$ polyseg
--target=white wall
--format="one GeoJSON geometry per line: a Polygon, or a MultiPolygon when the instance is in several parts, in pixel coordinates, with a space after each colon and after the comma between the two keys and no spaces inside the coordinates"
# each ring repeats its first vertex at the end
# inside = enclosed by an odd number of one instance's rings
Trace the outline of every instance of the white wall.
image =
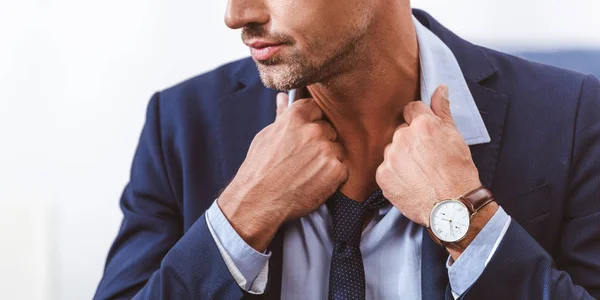
{"type": "Polygon", "coordinates": [[[445,25],[460,35],[478,43],[490,46],[503,48],[538,49],[543,48],[600,47],[600,20],[597,16],[600,12],[600,1],[594,0],[412,0],[413,6],[425,9],[445,25]]]}
{"type": "MultiPolygon", "coordinates": [[[[143,121],[147,101],[153,92],[247,54],[239,39],[239,33],[227,29],[221,21],[226,1],[108,0],[101,1],[67,0],[42,1],[34,0],[0,0],[0,239],[0,299],[90,299],[100,277],[108,248],[117,231],[121,216],[118,206],[119,195],[128,178],[129,167],[143,121]]],[[[600,46],[600,3],[596,0],[419,0],[413,6],[423,7],[454,30],[473,40],[490,45],[541,47],[600,46]]]]}

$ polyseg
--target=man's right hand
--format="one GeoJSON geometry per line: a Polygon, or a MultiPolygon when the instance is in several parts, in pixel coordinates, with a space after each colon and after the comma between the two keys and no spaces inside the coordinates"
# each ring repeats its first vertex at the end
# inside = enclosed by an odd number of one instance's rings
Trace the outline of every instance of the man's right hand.
{"type": "Polygon", "coordinates": [[[217,202],[223,213],[236,231],[249,245],[258,251],[263,252],[269,244],[279,228],[284,222],[302,217],[317,209],[347,180],[348,170],[342,162],[344,157],[344,148],[336,142],[337,133],[330,123],[325,120],[323,112],[313,99],[300,99],[287,108],[287,94],[281,93],[277,97],[277,116],[275,121],[257,134],[251,144],[245,160],[233,180],[223,192],[217,202]]]}

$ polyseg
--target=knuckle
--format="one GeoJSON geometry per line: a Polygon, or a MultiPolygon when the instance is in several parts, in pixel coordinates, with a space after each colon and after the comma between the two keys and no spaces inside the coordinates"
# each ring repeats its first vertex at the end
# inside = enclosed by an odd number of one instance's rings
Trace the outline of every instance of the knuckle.
{"type": "Polygon", "coordinates": [[[297,107],[310,105],[313,101],[312,99],[306,98],[302,98],[304,99],[300,99],[294,102],[294,105],[297,106],[297,107]]]}
{"type": "Polygon", "coordinates": [[[424,117],[422,116],[424,115],[420,115],[416,117],[415,117],[410,125],[414,127],[421,127],[425,126],[425,122],[426,122],[424,117]]]}
{"type": "Polygon", "coordinates": [[[408,103],[405,106],[404,110],[406,111],[410,111],[414,109],[416,104],[420,101],[412,101],[408,103]]]}
{"type": "Polygon", "coordinates": [[[318,142],[317,141],[316,146],[317,150],[320,154],[328,156],[332,154],[333,152],[333,146],[331,142],[322,140],[318,142]]]}
{"type": "Polygon", "coordinates": [[[390,157],[392,150],[392,144],[389,144],[385,147],[384,152],[384,160],[390,159],[388,158],[390,157]]]}
{"type": "MultiPolygon", "coordinates": [[[[397,141],[401,140],[405,133],[405,128],[398,128],[394,133],[392,139],[392,141],[397,141]]],[[[389,145],[388,146],[389,148],[389,145]]],[[[387,147],[386,148],[387,150],[387,147]]]]}
{"type": "Polygon", "coordinates": [[[305,113],[312,111],[315,107],[319,107],[318,106],[313,99],[305,98],[306,99],[301,99],[296,101],[292,107],[296,107],[301,111],[305,113]]]}
{"type": "Polygon", "coordinates": [[[303,102],[302,102],[305,107],[309,109],[319,108],[319,107],[315,100],[311,98],[305,98],[303,102]]]}
{"type": "Polygon", "coordinates": [[[419,115],[413,120],[413,124],[417,126],[423,126],[427,124],[428,122],[427,118],[423,115],[419,115]]]}
{"type": "Polygon", "coordinates": [[[335,129],[330,125],[326,123],[321,123],[323,124],[319,124],[323,132],[323,135],[326,137],[333,136],[335,140],[336,137],[337,139],[337,133],[335,129]]]}
{"type": "Polygon", "coordinates": [[[334,174],[338,174],[341,172],[340,168],[340,164],[341,164],[338,160],[334,159],[326,159],[325,162],[325,169],[334,174]]]}
{"type": "Polygon", "coordinates": [[[332,144],[332,148],[336,155],[341,155],[343,157],[345,155],[345,151],[344,149],[339,143],[335,142],[331,142],[332,144]]]}
{"type": "Polygon", "coordinates": [[[390,150],[383,164],[384,164],[386,168],[390,168],[397,164],[398,162],[398,157],[401,155],[397,155],[395,151],[391,150],[390,150]]]}
{"type": "Polygon", "coordinates": [[[411,103],[413,104],[414,108],[419,109],[423,108],[427,108],[427,105],[422,101],[412,101],[411,103]]]}
{"type": "Polygon", "coordinates": [[[323,127],[318,124],[314,123],[309,123],[311,124],[307,124],[307,128],[306,130],[308,135],[313,139],[321,136],[324,135],[324,131],[323,127]]]}
{"type": "Polygon", "coordinates": [[[427,114],[423,114],[418,116],[413,120],[413,125],[414,125],[421,128],[429,128],[435,124],[435,118],[432,116],[427,114]]]}
{"type": "Polygon", "coordinates": [[[348,177],[348,170],[344,164],[336,160],[334,169],[338,177],[338,180],[341,181],[345,181],[348,177]]]}
{"type": "Polygon", "coordinates": [[[346,169],[344,165],[339,161],[336,159],[332,159],[330,162],[333,169],[334,170],[338,173],[345,173],[346,169]]]}
{"type": "Polygon", "coordinates": [[[386,178],[387,170],[385,164],[382,164],[377,168],[376,173],[376,181],[379,183],[381,183],[384,178],[386,178]]]}
{"type": "Polygon", "coordinates": [[[289,116],[294,119],[302,118],[303,114],[302,108],[298,106],[291,106],[289,110],[289,116]]]}

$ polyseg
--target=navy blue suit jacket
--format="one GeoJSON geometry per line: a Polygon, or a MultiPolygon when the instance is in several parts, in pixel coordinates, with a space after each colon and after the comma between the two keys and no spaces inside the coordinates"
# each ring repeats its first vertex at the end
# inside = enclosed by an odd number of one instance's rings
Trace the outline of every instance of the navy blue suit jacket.
{"type": "MultiPolygon", "coordinates": [[[[417,18],[450,47],[458,61],[491,137],[491,143],[472,146],[471,151],[483,184],[491,188],[497,200],[514,220],[495,254],[480,277],[464,295],[465,299],[585,299],[600,297],[600,83],[595,77],[534,63],[471,44],[457,37],[424,12],[414,11],[417,18]]],[[[187,81],[154,95],[149,103],[146,121],[133,162],[130,181],[120,199],[124,217],[120,230],[108,256],[104,275],[94,299],[238,299],[246,297],[230,274],[206,225],[204,213],[237,171],[255,134],[274,121],[276,92],[263,87],[252,59],[243,59],[187,81]]],[[[450,299],[445,261],[448,255],[424,233],[422,255],[422,291],[424,299],[450,299]]],[[[268,287],[263,299],[279,299],[281,290],[282,236],[281,230],[272,243],[268,287]]]]}

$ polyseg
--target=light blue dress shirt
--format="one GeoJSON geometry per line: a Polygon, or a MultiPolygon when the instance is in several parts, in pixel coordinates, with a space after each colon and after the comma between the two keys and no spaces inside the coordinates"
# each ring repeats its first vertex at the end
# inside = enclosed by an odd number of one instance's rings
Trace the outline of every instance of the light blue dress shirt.
{"type": "MultiPolygon", "coordinates": [[[[423,227],[407,219],[392,204],[380,209],[362,233],[360,247],[364,263],[366,283],[366,299],[421,299],[421,245],[422,235],[427,233],[423,227]]],[[[298,220],[287,223],[284,228],[284,248],[282,272],[282,299],[327,299],[331,256],[333,247],[331,215],[324,204],[317,210],[298,220]]],[[[469,145],[490,142],[489,136],[457,62],[450,49],[435,35],[413,18],[418,39],[421,69],[421,99],[428,104],[435,89],[441,84],[448,85],[450,93],[451,111],[457,127],[469,145]]],[[[268,262],[270,254],[259,253],[244,242],[227,220],[215,201],[208,211],[206,219],[209,229],[230,272],[241,288],[251,293],[260,294],[264,292],[268,277],[268,262]]],[[[455,298],[465,292],[479,277],[492,256],[510,224],[510,218],[501,207],[455,263],[449,256],[446,264],[452,291],[455,298]]]]}

